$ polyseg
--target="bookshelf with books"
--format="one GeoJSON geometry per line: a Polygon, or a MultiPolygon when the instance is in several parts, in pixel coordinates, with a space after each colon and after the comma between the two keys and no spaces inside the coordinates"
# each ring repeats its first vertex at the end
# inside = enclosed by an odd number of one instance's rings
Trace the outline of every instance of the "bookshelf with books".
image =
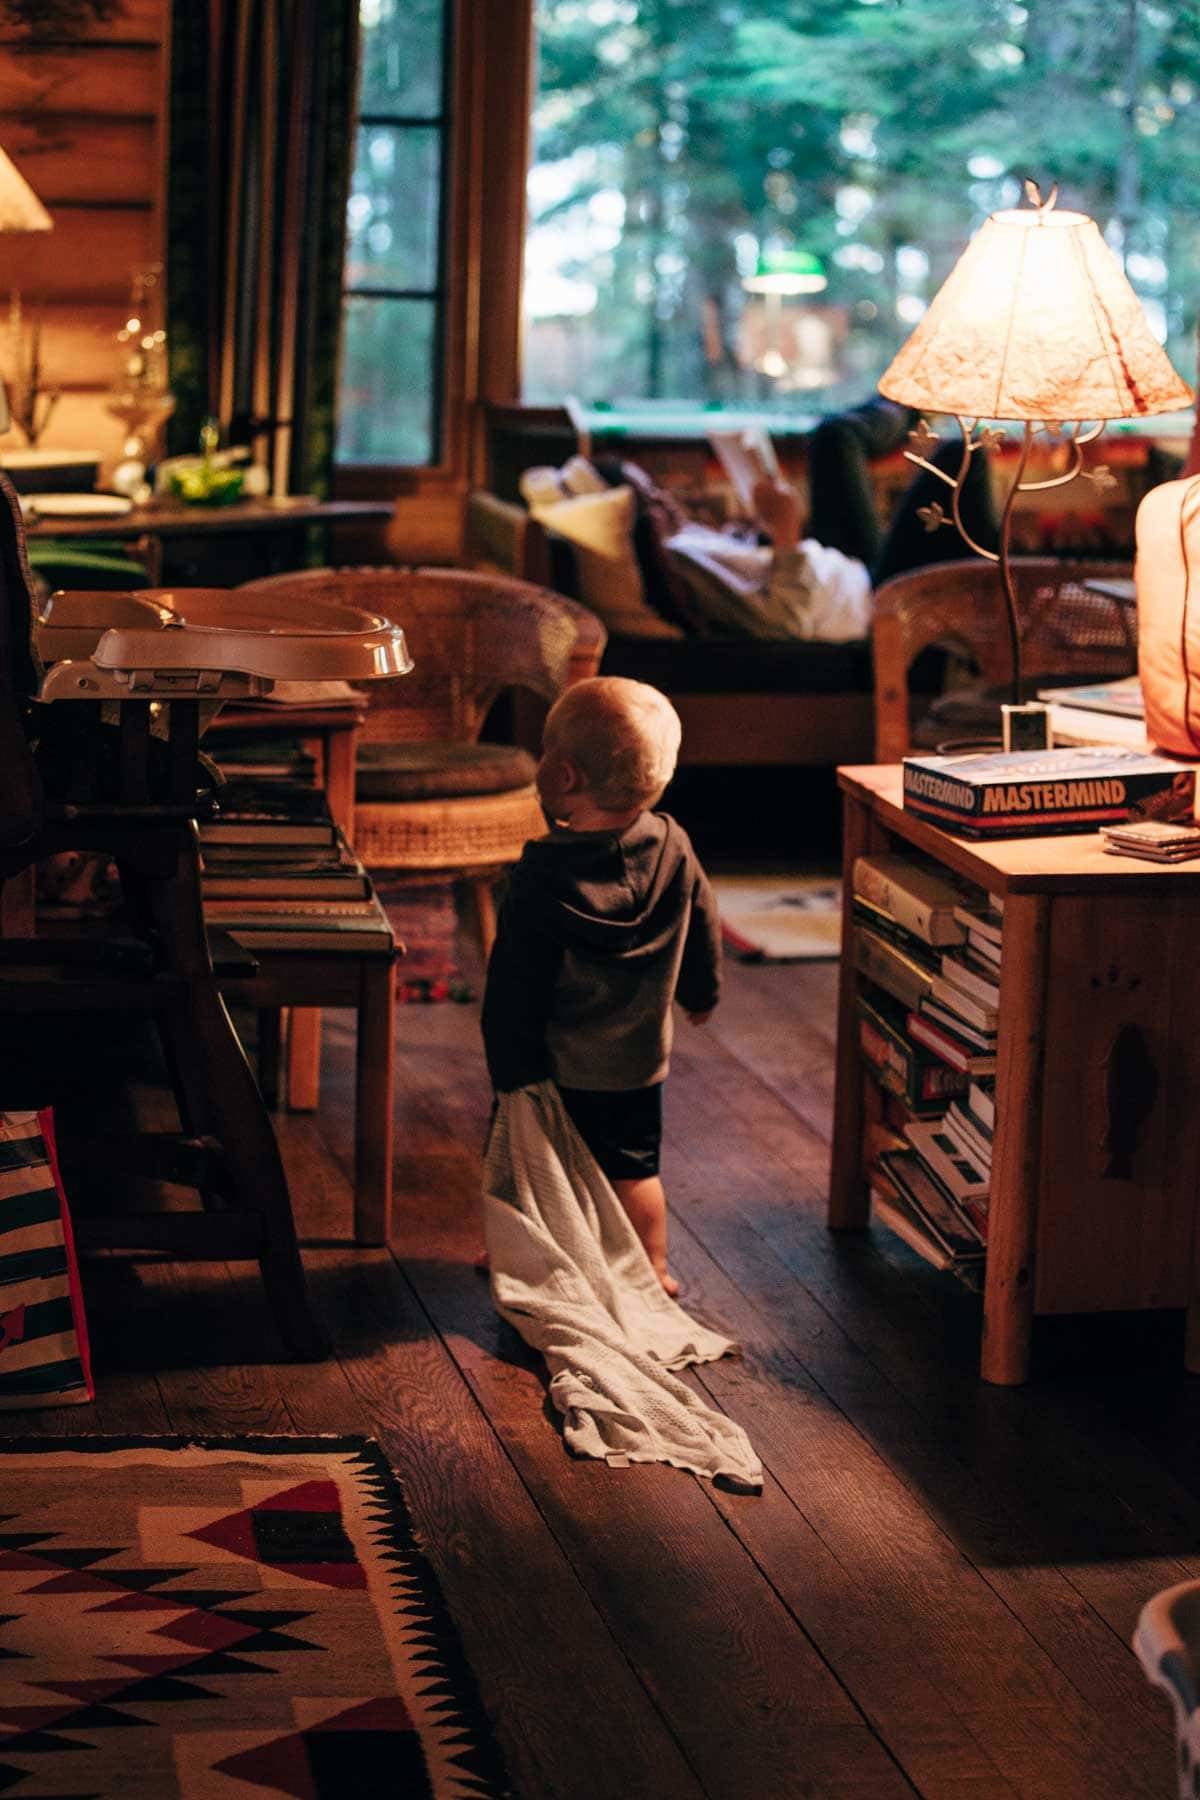
{"type": "Polygon", "coordinates": [[[839,979],[838,1057],[829,1212],[831,1229],[861,1229],[875,1216],[935,1263],[983,1290],[982,1374],[1006,1385],[1027,1378],[1035,1315],[1187,1308],[1187,1365],[1200,1373],[1200,1304],[1192,1268],[1200,1169],[1200,1042],[1193,1025],[1200,1003],[1200,862],[1151,862],[1107,853],[1099,831],[980,841],[954,834],[904,808],[900,768],[862,766],[838,771],[844,799],[844,951],[839,979]],[[954,894],[929,910],[929,879],[943,880],[954,894]],[[948,1234],[949,1218],[961,1224],[961,1241],[948,1234]]]}
{"type": "Polygon", "coordinates": [[[867,1105],[866,1148],[872,1215],[931,1263],[978,1287],[985,1254],[990,1148],[982,1155],[984,1131],[967,1107],[967,1094],[994,1070],[995,1017],[1002,922],[981,890],[951,879],[918,854],[867,854],[856,857],[850,869],[859,1044],[865,1071],[887,1098],[867,1105]],[[985,960],[972,940],[988,942],[985,960]],[[973,1139],[965,1141],[961,1121],[967,1121],[973,1139]]]}

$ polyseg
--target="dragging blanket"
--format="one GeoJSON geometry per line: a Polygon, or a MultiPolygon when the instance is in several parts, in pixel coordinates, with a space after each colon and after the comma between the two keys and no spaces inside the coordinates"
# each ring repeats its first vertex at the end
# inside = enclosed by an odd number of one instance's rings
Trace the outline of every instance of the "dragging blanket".
{"type": "Polygon", "coordinates": [[[553,1084],[546,1082],[500,1097],[484,1168],[484,1222],[490,1260],[492,1297],[500,1314],[544,1357],[550,1372],[550,1396],[564,1416],[564,1436],[571,1450],[621,1466],[631,1461],[661,1461],[748,1491],[761,1487],[762,1469],[742,1429],[703,1402],[668,1371],[717,1359],[737,1348],[731,1341],[699,1324],[665,1294],[619,1200],[568,1118],[553,1084]]]}

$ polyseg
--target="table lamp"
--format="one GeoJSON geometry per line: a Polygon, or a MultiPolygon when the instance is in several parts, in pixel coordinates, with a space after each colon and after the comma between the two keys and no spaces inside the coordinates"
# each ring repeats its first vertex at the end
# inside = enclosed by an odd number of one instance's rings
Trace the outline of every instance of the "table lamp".
{"type": "Polygon", "coordinates": [[[928,460],[937,440],[923,418],[913,434],[909,459],[947,484],[951,495],[949,515],[937,502],[920,512],[930,531],[951,520],[974,552],[999,565],[1011,646],[1012,704],[1023,704],[1020,625],[1010,557],[1012,511],[1018,494],[1062,486],[1081,474],[1103,488],[1115,485],[1105,465],[1085,471],[1081,449],[1098,438],[1109,420],[1151,415],[1189,404],[1193,397],[1152,335],[1140,302],[1091,217],[1055,208],[1056,187],[1044,203],[1035,184],[1024,184],[1031,208],[1000,211],[988,219],[966,248],[922,319],[878,383],[882,395],[918,410],[954,414],[962,435],[962,460],[954,477],[928,460]],[[978,544],[963,527],[958,500],[972,457],[1002,441],[1004,434],[984,421],[1021,421],[1023,435],[1015,474],[1004,501],[997,549],[978,544]],[[1037,433],[1063,438],[1070,456],[1067,472],[1046,479],[1024,480],[1037,433]]]}
{"type": "MultiPolygon", "coordinates": [[[[9,384],[0,389],[0,431],[7,431],[15,420],[30,444],[34,443],[47,422],[58,395],[44,395],[40,387],[40,323],[34,319],[27,345],[22,339],[20,295],[14,290],[10,298],[10,333],[15,364],[10,381],[16,405],[10,405],[9,384]]],[[[0,148],[0,233],[44,232],[53,229],[52,218],[5,152],[0,148]]]]}
{"type": "Polygon", "coordinates": [[[802,249],[766,249],[759,255],[753,274],[743,277],[741,285],[748,294],[764,297],[765,317],[765,346],[753,364],[760,372],[778,380],[788,372],[788,360],[783,353],[781,323],[783,300],[821,292],[829,285],[823,265],[815,253],[802,249]]]}

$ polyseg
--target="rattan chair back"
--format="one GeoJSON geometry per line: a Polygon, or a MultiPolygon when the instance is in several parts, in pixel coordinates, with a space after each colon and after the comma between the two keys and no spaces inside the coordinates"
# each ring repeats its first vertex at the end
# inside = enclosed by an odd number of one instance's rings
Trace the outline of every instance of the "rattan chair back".
{"type": "Polygon", "coordinates": [[[475,742],[498,695],[511,690],[528,690],[550,705],[571,681],[595,672],[606,640],[603,625],[588,608],[532,584],[499,574],[439,568],[382,567],[303,570],[245,583],[239,592],[306,594],[372,611],[402,625],[414,664],[412,672],[394,682],[373,682],[363,738],[378,742],[475,742]]]}
{"type": "MultiPolygon", "coordinates": [[[[1001,686],[1011,675],[1007,614],[997,565],[966,558],[921,568],[885,581],[876,592],[873,637],[876,761],[897,762],[911,747],[910,671],[919,653],[934,645],[956,651],[971,663],[988,686],[1001,686]]],[[[1137,672],[1136,615],[1132,604],[1095,591],[1086,582],[1130,578],[1128,563],[1018,558],[1013,563],[1020,618],[1023,668],[1027,675],[1114,679],[1137,672]]]]}

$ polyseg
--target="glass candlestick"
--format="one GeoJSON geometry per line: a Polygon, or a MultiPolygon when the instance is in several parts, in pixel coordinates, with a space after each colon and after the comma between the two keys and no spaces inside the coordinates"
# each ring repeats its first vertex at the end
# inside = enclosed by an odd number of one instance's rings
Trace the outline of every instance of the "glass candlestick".
{"type": "Polygon", "coordinates": [[[125,320],[117,334],[118,372],[105,404],[107,412],[124,425],[123,459],[113,473],[113,487],[139,501],[149,497],[145,467],[157,433],[174,410],[175,399],[168,386],[167,343],[163,319],[162,264],[147,264],[132,270],[130,303],[125,320]]]}

